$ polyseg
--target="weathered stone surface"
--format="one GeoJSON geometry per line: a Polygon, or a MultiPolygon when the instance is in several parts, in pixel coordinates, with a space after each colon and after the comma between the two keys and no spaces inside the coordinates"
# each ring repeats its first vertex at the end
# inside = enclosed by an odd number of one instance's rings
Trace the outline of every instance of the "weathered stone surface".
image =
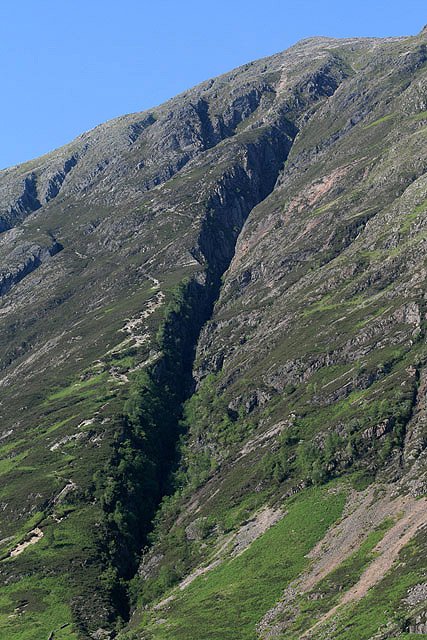
{"type": "MultiPolygon", "coordinates": [[[[107,565],[113,542],[99,543],[103,509],[115,496],[107,475],[119,466],[125,432],[117,426],[135,377],[148,370],[158,382],[166,374],[158,336],[167,315],[171,340],[184,345],[192,327],[211,317],[187,348],[183,380],[193,374],[194,385],[181,461],[182,492],[173,499],[174,520],[159,522],[155,546],[144,551],[138,575],[141,584],[161,577],[150,598],[208,564],[213,537],[224,535],[224,526],[213,522],[218,509],[227,502],[239,514],[246,545],[259,534],[245,501],[256,496],[278,503],[315,484],[352,472],[396,482],[396,491],[421,496],[427,488],[425,293],[427,162],[425,139],[427,123],[426,30],[415,38],[363,39],[308,38],[289,50],[203,83],[151,111],[123,116],[85,133],[68,145],[41,158],[0,172],[0,414],[3,451],[0,536],[7,555],[13,536],[33,530],[38,513],[48,551],[44,562],[33,566],[24,554],[0,567],[1,580],[9,584],[31,574],[36,582],[70,573],[68,603],[83,637],[111,637],[116,616],[131,616],[120,567],[107,565]],[[180,283],[185,287],[187,300],[173,297],[180,283]],[[54,544],[58,530],[71,543],[54,544]],[[315,450],[317,461],[303,460],[315,450]]],[[[421,587],[407,595],[407,609],[420,605],[421,587]]],[[[411,623],[414,633],[423,633],[425,619],[417,615],[411,623]]],[[[111,527],[120,525],[120,508],[107,513],[111,527]]],[[[170,488],[165,478],[155,505],[170,488]]]]}

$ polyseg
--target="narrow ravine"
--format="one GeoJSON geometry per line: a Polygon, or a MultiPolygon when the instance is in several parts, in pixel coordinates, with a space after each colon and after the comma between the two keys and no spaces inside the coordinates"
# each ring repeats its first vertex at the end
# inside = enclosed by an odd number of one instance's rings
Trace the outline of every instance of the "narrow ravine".
{"type": "Polygon", "coordinates": [[[171,473],[178,464],[177,445],[182,432],[180,424],[184,404],[195,390],[192,373],[196,347],[202,327],[210,318],[221,289],[221,279],[233,259],[236,244],[245,222],[253,208],[271,193],[290,150],[297,131],[290,123],[283,123],[260,135],[258,140],[246,146],[244,163],[234,164],[216,181],[206,206],[206,213],[202,220],[196,253],[205,267],[204,273],[184,281],[177,287],[174,298],[166,308],[163,325],[160,329],[158,339],[162,357],[154,364],[138,374],[132,382],[128,399],[123,409],[123,415],[117,418],[118,437],[114,449],[114,453],[98,483],[97,492],[104,511],[104,520],[99,537],[100,555],[114,577],[110,589],[110,596],[117,618],[128,621],[131,611],[131,601],[128,587],[137,571],[142,550],[147,549],[154,516],[163,498],[174,490],[170,480],[171,473]]]}
{"type": "MultiPolygon", "coordinates": [[[[190,253],[201,268],[196,274],[180,281],[173,298],[165,307],[163,322],[157,335],[157,349],[162,355],[131,379],[129,393],[121,414],[116,416],[111,426],[115,435],[111,456],[104,468],[96,477],[95,498],[102,508],[103,518],[97,533],[98,559],[103,567],[103,584],[107,591],[111,612],[105,618],[110,629],[129,620],[133,604],[132,593],[142,554],[150,548],[150,536],[157,511],[164,497],[174,492],[172,473],[179,465],[179,443],[183,433],[182,421],[184,405],[194,391],[193,366],[196,349],[202,328],[211,317],[221,291],[222,279],[233,259],[237,242],[246,221],[254,208],[266,199],[274,190],[299,131],[296,123],[309,106],[330,98],[346,74],[339,70],[326,85],[316,83],[316,90],[300,100],[297,107],[284,103],[269,111],[267,124],[237,133],[230,138],[230,146],[224,146],[216,158],[218,170],[208,174],[203,190],[203,201],[198,200],[194,210],[199,230],[190,253]]],[[[87,601],[83,597],[73,611],[77,625],[85,632],[85,620],[89,618],[87,601]]],[[[161,274],[153,272],[152,276],[161,279],[161,274]]]]}

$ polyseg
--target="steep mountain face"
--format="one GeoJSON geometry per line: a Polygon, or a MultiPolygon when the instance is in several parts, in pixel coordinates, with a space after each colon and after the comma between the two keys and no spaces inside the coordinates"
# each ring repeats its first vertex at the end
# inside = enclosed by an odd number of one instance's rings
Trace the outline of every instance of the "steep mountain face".
{"type": "Polygon", "coordinates": [[[1,405],[0,452],[1,635],[11,639],[136,639],[371,638],[408,637],[427,631],[425,538],[427,473],[425,304],[427,180],[427,32],[411,38],[337,40],[317,37],[203,84],[149,112],[125,116],[94,129],[51,154],[0,173],[0,367],[1,405]]]}

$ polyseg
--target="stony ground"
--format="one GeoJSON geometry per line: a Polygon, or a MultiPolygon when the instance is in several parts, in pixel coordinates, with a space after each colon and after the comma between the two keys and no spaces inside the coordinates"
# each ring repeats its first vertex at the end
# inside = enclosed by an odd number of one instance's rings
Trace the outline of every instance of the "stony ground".
{"type": "Polygon", "coordinates": [[[425,626],[426,369],[425,322],[427,170],[427,33],[413,37],[382,39],[309,39],[276,56],[249,64],[195,88],[149,112],[129,115],[100,126],[51,154],[0,173],[0,413],[0,545],[0,634],[10,639],[121,638],[227,639],[327,637],[349,640],[409,636],[425,626]]]}

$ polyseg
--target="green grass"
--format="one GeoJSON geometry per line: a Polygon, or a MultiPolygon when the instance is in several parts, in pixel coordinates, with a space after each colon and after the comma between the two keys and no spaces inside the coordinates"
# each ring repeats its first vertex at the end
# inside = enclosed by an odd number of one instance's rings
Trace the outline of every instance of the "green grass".
{"type": "Polygon", "coordinates": [[[0,637],[9,640],[47,640],[51,632],[55,629],[55,640],[77,640],[78,636],[73,628],[70,609],[67,603],[67,586],[60,578],[41,578],[35,583],[31,577],[24,577],[9,585],[3,585],[0,597],[0,637]],[[63,624],[69,624],[65,628],[59,629],[63,624]]]}
{"type": "Polygon", "coordinates": [[[16,532],[15,535],[10,537],[10,539],[7,538],[2,545],[2,551],[1,555],[2,559],[8,556],[10,551],[19,543],[23,542],[29,532],[35,527],[42,521],[44,517],[44,513],[41,511],[37,511],[27,520],[23,523],[19,531],[16,532]]]}
{"type": "Polygon", "coordinates": [[[310,212],[310,217],[318,215],[327,211],[336,205],[341,201],[343,196],[339,196],[330,202],[314,209],[310,212]]]}
{"type": "Polygon", "coordinates": [[[54,423],[50,426],[43,432],[43,436],[44,436],[53,432],[62,427],[78,416],[74,415],[71,415],[71,416],[64,419],[60,421],[58,421],[54,423]]]}
{"type": "Polygon", "coordinates": [[[325,534],[328,528],[341,516],[345,501],[345,495],[343,491],[312,488],[285,503],[286,516],[257,540],[241,555],[224,563],[204,576],[198,578],[159,615],[167,618],[166,624],[156,625],[155,637],[161,639],[199,640],[202,628],[204,640],[254,640],[257,636],[255,630],[256,625],[262,617],[278,600],[283,590],[310,563],[306,555],[325,534]]]}
{"type": "Polygon", "coordinates": [[[340,309],[340,312],[346,311],[348,313],[352,313],[352,308],[355,307],[362,306],[368,302],[361,296],[356,296],[336,302],[332,302],[332,296],[328,294],[320,300],[314,303],[303,312],[303,317],[308,317],[320,312],[329,312],[340,309]]]}
{"type": "Polygon", "coordinates": [[[302,632],[312,627],[320,617],[338,603],[343,593],[356,583],[366,568],[375,556],[373,550],[393,523],[392,519],[387,519],[382,524],[369,534],[357,551],[348,558],[316,585],[312,591],[299,598],[298,603],[293,606],[294,611],[298,606],[300,613],[292,623],[288,633],[283,634],[283,640],[297,640],[302,632]],[[313,595],[319,596],[314,600],[313,595]]]}
{"type": "Polygon", "coordinates": [[[17,448],[21,445],[26,443],[26,439],[22,438],[23,439],[16,440],[3,445],[0,448],[0,459],[3,459],[3,456],[17,448]]]}
{"type": "MultiPolygon", "coordinates": [[[[59,510],[64,518],[59,524],[48,518],[43,519],[43,514],[36,514],[44,535],[37,543],[28,547],[18,557],[3,559],[2,569],[4,577],[17,576],[17,578],[9,581],[4,578],[0,596],[0,638],[10,640],[47,640],[51,631],[55,630],[55,640],[74,640],[82,637],[77,634],[73,621],[72,603],[78,595],[87,597],[93,592],[92,610],[96,608],[95,601],[101,590],[99,583],[101,568],[93,562],[96,552],[92,535],[94,519],[100,515],[87,509],[77,508],[64,503],[59,510]],[[86,561],[88,565],[82,575],[79,569],[86,561]],[[66,628],[59,629],[66,623],[66,628]]],[[[26,533],[34,526],[35,521],[27,523],[26,533]]]]}
{"type": "Polygon", "coordinates": [[[23,460],[27,457],[29,451],[24,451],[12,457],[6,458],[0,460],[0,476],[10,472],[12,470],[23,460]]]}
{"type": "Polygon", "coordinates": [[[106,375],[103,373],[91,377],[86,380],[76,382],[49,395],[46,401],[48,403],[52,401],[68,398],[77,394],[81,397],[87,397],[95,393],[97,389],[91,389],[96,385],[105,379],[106,375]]]}
{"type": "MultiPolygon", "coordinates": [[[[425,576],[427,568],[427,561],[425,553],[425,545],[427,541],[427,536],[425,532],[421,532],[401,552],[397,561],[394,566],[378,584],[370,590],[362,600],[354,605],[346,608],[333,622],[334,629],[330,631],[328,637],[338,640],[368,640],[382,626],[395,621],[401,616],[406,617],[408,606],[402,603],[408,591],[412,586],[425,581],[425,576]]],[[[411,638],[420,637],[412,634],[408,634],[397,637],[411,638]]]]}
{"type": "Polygon", "coordinates": [[[394,118],[398,114],[393,113],[384,116],[376,120],[363,128],[368,129],[369,129],[394,118]]]}
{"type": "Polygon", "coordinates": [[[416,207],[415,211],[411,213],[406,214],[404,218],[400,228],[400,232],[403,234],[407,234],[409,231],[414,221],[418,218],[418,213],[421,211],[418,211],[419,207],[416,207]]]}
{"type": "Polygon", "coordinates": [[[427,119],[427,111],[422,111],[418,113],[411,117],[411,120],[416,121],[420,121],[426,119],[427,119]]]}
{"type": "Polygon", "coordinates": [[[415,207],[415,213],[421,213],[426,211],[427,209],[427,199],[425,199],[425,200],[415,207]]]}

